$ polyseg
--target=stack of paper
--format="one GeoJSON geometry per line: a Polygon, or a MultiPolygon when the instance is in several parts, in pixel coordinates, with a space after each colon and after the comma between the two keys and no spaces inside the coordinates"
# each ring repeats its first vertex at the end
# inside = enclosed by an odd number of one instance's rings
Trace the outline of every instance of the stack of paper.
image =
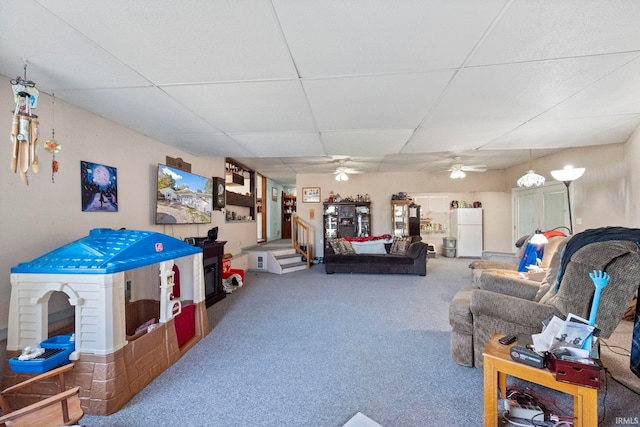
{"type": "Polygon", "coordinates": [[[589,358],[591,353],[594,326],[590,326],[587,320],[570,313],[565,321],[555,316],[550,320],[541,333],[532,335],[532,338],[535,350],[541,352],[551,352],[555,353],[560,352],[578,358],[589,358]]]}

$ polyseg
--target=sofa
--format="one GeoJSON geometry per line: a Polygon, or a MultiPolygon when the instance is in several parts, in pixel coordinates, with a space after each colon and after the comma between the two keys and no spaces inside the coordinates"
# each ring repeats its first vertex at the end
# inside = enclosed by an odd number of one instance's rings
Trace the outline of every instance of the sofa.
{"type": "Polygon", "coordinates": [[[610,283],[604,288],[596,318],[601,338],[608,338],[622,318],[638,287],[640,274],[640,251],[635,241],[619,240],[599,241],[582,245],[563,261],[567,246],[579,234],[561,241],[554,253],[543,282],[538,282],[493,272],[485,272],[481,275],[479,286],[472,286],[461,289],[454,297],[449,307],[449,319],[451,327],[451,355],[454,362],[467,366],[483,367],[482,352],[494,333],[513,334],[534,334],[542,331],[542,322],[554,315],[564,318],[570,313],[586,318],[590,317],[591,303],[595,289],[589,278],[589,273],[598,270],[607,272],[611,278],[610,283]]]}
{"type": "MultiPolygon", "coordinates": [[[[375,250],[364,251],[369,253],[357,253],[353,248],[347,249],[353,245],[343,239],[332,239],[326,247],[323,262],[327,274],[340,273],[394,274],[409,274],[425,276],[427,271],[427,244],[421,241],[413,241],[409,237],[402,240],[395,238],[392,243],[379,242],[375,250]]],[[[353,242],[356,247],[358,242],[353,242]]]]}

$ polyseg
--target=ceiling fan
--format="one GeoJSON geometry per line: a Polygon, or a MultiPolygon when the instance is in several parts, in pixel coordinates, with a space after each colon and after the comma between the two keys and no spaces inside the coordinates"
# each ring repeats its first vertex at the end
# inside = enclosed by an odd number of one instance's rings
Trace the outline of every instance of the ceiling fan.
{"type": "Polygon", "coordinates": [[[361,173],[361,172],[354,169],[348,168],[345,165],[345,160],[340,160],[339,165],[334,173],[336,175],[335,179],[338,181],[347,181],[349,178],[348,174],[352,174],[361,173]]]}
{"type": "Polygon", "coordinates": [[[467,172],[483,172],[487,171],[487,166],[483,164],[471,165],[464,165],[461,161],[461,157],[455,157],[454,160],[455,163],[447,170],[451,172],[450,177],[453,179],[460,179],[465,177],[467,172]]]}

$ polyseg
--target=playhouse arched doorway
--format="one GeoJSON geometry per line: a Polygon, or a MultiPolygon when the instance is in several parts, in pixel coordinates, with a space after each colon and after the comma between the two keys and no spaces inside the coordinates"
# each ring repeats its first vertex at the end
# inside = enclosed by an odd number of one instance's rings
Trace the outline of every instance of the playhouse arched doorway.
{"type": "Polygon", "coordinates": [[[52,291],[48,296],[47,309],[48,313],[48,337],[59,335],[63,335],[75,333],[75,307],[71,305],[69,295],[61,291],[52,291]]]}

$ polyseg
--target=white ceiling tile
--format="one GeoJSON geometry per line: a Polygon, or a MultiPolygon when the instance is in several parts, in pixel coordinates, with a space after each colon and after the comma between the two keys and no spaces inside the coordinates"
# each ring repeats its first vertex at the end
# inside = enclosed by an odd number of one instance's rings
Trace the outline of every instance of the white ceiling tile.
{"type": "Polygon", "coordinates": [[[503,6],[504,0],[477,1],[473,0],[441,1],[411,0],[392,2],[385,0],[330,1],[324,0],[303,1],[293,0],[274,0],[274,6],[301,77],[354,75],[358,74],[410,72],[459,67],[503,6]]]}
{"type": "Polygon", "coordinates": [[[456,126],[432,128],[419,128],[401,152],[406,153],[437,152],[446,151],[451,151],[452,147],[463,151],[476,149],[501,136],[519,126],[522,122],[515,122],[487,121],[485,122],[462,122],[456,126]]]}
{"type": "Polygon", "coordinates": [[[640,112],[640,78],[640,57],[616,70],[582,91],[541,115],[539,119],[547,120],[567,118],[591,117],[595,116],[608,115],[631,114],[640,112]]]}
{"type": "Polygon", "coordinates": [[[314,131],[315,127],[301,87],[299,82],[294,80],[284,81],[252,82],[171,86],[164,86],[164,90],[177,100],[193,109],[202,117],[217,128],[227,133],[275,132],[282,131],[314,131]]]}
{"type": "Polygon", "coordinates": [[[285,157],[308,156],[321,156],[325,154],[318,133],[299,132],[297,133],[265,133],[243,134],[232,134],[232,138],[240,143],[256,156],[263,157],[285,157]]]}
{"type": "Polygon", "coordinates": [[[24,76],[23,65],[27,64],[26,77],[36,83],[39,90],[49,93],[64,89],[121,87],[147,86],[151,84],[124,64],[97,47],[90,41],[46,10],[32,1],[24,0],[17,4],[6,1],[0,2],[0,25],[3,35],[0,39],[0,74],[11,77],[24,76]],[[22,17],[28,17],[28,23],[25,28],[25,20],[15,17],[17,12],[22,17]]]}
{"type": "Polygon", "coordinates": [[[90,90],[68,91],[63,90],[56,92],[56,97],[74,104],[103,117],[108,117],[112,120],[146,135],[155,135],[163,133],[180,133],[178,132],[220,134],[221,132],[208,124],[196,114],[179,104],[158,88],[152,87],[140,88],[90,90]]]}
{"type": "Polygon", "coordinates": [[[633,0],[602,1],[566,0],[561,1],[551,0],[534,1],[526,0],[515,0],[488,34],[471,59],[468,65],[476,65],[585,56],[616,52],[640,51],[640,27],[637,23],[640,16],[640,2],[633,0]]]}
{"type": "Polygon", "coordinates": [[[204,134],[180,133],[182,134],[164,134],[154,135],[159,140],[193,155],[203,157],[209,157],[213,156],[220,157],[229,157],[252,156],[252,154],[236,141],[226,135],[204,134]]]}
{"type": "Polygon", "coordinates": [[[322,132],[321,136],[326,152],[330,155],[360,156],[365,153],[369,156],[375,156],[398,153],[407,141],[413,132],[413,129],[381,129],[379,130],[349,131],[332,131],[322,132]]]}
{"type": "Polygon", "coordinates": [[[323,79],[303,79],[303,85],[320,130],[403,128],[416,128],[446,86],[453,72],[435,72],[431,73],[422,73],[323,79]]]}
{"type": "Polygon", "coordinates": [[[472,68],[461,71],[433,113],[425,123],[425,127],[440,127],[455,126],[461,122],[512,121],[525,121],[533,118],[578,92],[632,59],[628,53],[622,55],[607,55],[550,61],[510,64],[472,68]]]}
{"type": "Polygon", "coordinates": [[[142,1],[114,0],[106,2],[87,2],[38,0],[62,19],[85,34],[90,39],[102,48],[127,64],[143,76],[157,84],[281,78],[291,78],[296,76],[294,67],[279,29],[269,2],[265,0],[243,1],[226,0],[210,1],[200,1],[146,0],[142,1]]]}
{"type": "Polygon", "coordinates": [[[595,145],[623,142],[627,140],[632,132],[638,124],[640,115],[631,115],[627,116],[609,116],[559,120],[538,120],[527,123],[506,135],[491,142],[484,148],[499,149],[518,149],[533,147],[553,149],[595,145]],[[614,132],[609,133],[610,129],[614,132]]]}

